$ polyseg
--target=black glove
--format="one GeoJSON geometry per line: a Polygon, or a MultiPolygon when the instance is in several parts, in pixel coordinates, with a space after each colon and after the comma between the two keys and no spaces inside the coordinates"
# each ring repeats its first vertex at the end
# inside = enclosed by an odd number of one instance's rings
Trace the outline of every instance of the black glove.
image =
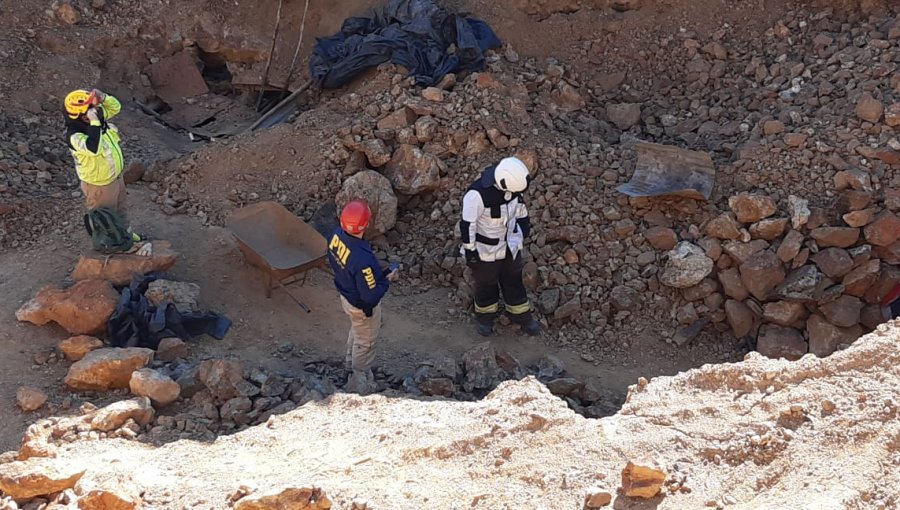
{"type": "Polygon", "coordinates": [[[367,308],[363,308],[364,313],[367,318],[371,318],[373,315],[373,308],[369,307],[365,307],[367,308]]]}
{"type": "Polygon", "coordinates": [[[481,261],[480,260],[477,250],[466,250],[465,253],[466,264],[471,266],[481,261]]]}

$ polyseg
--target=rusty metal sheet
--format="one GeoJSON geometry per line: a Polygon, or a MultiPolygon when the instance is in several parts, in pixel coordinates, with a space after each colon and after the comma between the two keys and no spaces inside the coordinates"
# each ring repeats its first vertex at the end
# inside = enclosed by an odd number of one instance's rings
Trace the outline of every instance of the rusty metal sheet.
{"type": "Polygon", "coordinates": [[[703,200],[708,200],[711,195],[715,181],[715,167],[709,154],[704,152],[692,151],[672,146],[643,142],[639,142],[634,145],[637,152],[637,162],[635,170],[629,182],[618,187],[618,191],[630,196],[643,197],[666,195],[673,195],[703,200]]]}
{"type": "Polygon", "coordinates": [[[181,52],[169,57],[163,58],[156,63],[148,66],[147,71],[152,86],[157,94],[168,103],[180,102],[182,98],[193,97],[207,93],[209,89],[191,55],[185,52],[181,52]]]}

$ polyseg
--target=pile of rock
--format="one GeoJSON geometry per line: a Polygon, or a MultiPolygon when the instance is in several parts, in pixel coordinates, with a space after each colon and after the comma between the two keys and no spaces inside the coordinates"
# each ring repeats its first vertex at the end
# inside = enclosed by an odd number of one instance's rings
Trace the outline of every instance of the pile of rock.
{"type": "MultiPolygon", "coordinates": [[[[304,370],[286,374],[275,374],[259,368],[248,369],[236,360],[214,359],[196,363],[180,360],[158,368],[159,373],[177,382],[184,405],[175,409],[177,414],[159,416],[148,438],[155,440],[177,437],[213,437],[218,434],[235,432],[267,421],[271,416],[285,413],[310,401],[320,401],[339,391],[359,391],[346,386],[349,374],[339,361],[316,361],[306,363],[304,370]]],[[[418,397],[436,396],[470,401],[481,398],[503,381],[533,375],[541,379],[552,393],[566,400],[571,408],[586,416],[595,418],[614,414],[621,404],[621,397],[593,381],[584,382],[568,376],[561,361],[551,356],[541,359],[535,366],[525,366],[508,353],[495,350],[488,342],[468,350],[459,361],[450,357],[423,363],[412,373],[397,373],[376,368],[369,392],[392,392],[418,397]]]]}
{"type": "Polygon", "coordinates": [[[0,489],[6,496],[0,499],[0,509],[5,510],[60,508],[77,508],[81,510],[138,510],[141,506],[142,500],[140,492],[132,481],[109,475],[101,472],[85,476],[87,470],[83,467],[51,458],[33,458],[28,460],[13,462],[3,465],[3,472],[0,476],[0,489]]]}
{"type": "Polygon", "coordinates": [[[8,111],[0,112],[0,248],[25,248],[31,246],[51,233],[56,236],[67,237],[69,231],[82,227],[74,220],[80,218],[79,203],[74,197],[80,196],[77,177],[74,172],[71,156],[61,134],[64,130],[58,104],[50,100],[28,102],[25,115],[10,115],[8,111]]]}
{"type": "MultiPolygon", "coordinates": [[[[310,401],[320,401],[342,389],[356,391],[345,387],[349,375],[340,362],[307,362],[305,369],[289,374],[276,374],[259,368],[247,369],[239,360],[213,359],[198,363],[189,361],[186,346],[179,339],[165,339],[157,352],[140,348],[96,348],[101,342],[89,337],[77,337],[64,341],[60,348],[76,360],[65,379],[66,386],[77,391],[129,391],[136,397],[100,411],[88,404],[83,408],[84,416],[68,421],[40,421],[26,437],[29,452],[46,450],[49,438],[63,442],[89,438],[120,437],[162,441],[185,437],[210,439],[220,434],[233,432],[266,422],[271,416],[286,413],[310,401]]],[[[509,353],[497,350],[488,342],[469,349],[459,361],[450,357],[423,363],[412,373],[396,373],[376,368],[370,392],[390,391],[417,397],[436,396],[470,401],[481,398],[503,381],[532,375],[538,377],[554,395],[564,399],[572,409],[588,417],[595,418],[614,414],[622,403],[619,395],[593,381],[582,381],[567,375],[564,364],[553,356],[544,357],[532,366],[525,366],[509,353]]]]}
{"type": "Polygon", "coordinates": [[[682,241],[668,253],[668,262],[659,277],[660,284],[681,289],[685,303],[678,312],[689,323],[708,316],[715,322],[727,322],[736,337],[753,337],[758,351],[771,357],[799,358],[808,352],[824,357],[884,322],[880,302],[900,281],[896,251],[900,248],[900,219],[893,213],[900,205],[893,190],[886,190],[885,209],[877,205],[867,173],[846,171],[836,174],[835,183],[839,196],[835,209],[810,208],[806,200],[791,195],[787,202],[789,214],[778,216],[777,202],[769,196],[743,193],[728,198],[729,212],[721,213],[701,226],[702,235],[691,241],[682,241]]]}
{"type": "MultiPolygon", "coordinates": [[[[900,145],[895,138],[900,83],[890,64],[900,33],[896,20],[888,17],[863,18],[843,11],[799,9],[791,12],[762,35],[723,27],[705,36],[692,31],[640,34],[647,41],[638,58],[610,43],[615,29],[583,44],[582,56],[600,67],[521,58],[508,48],[489,57],[486,72],[448,78],[438,87],[422,90],[412,87],[401,71],[388,64],[365,87],[329,102],[326,109],[347,119],[346,125],[321,141],[323,163],[300,184],[240,177],[228,198],[235,204],[262,199],[277,199],[308,220],[333,196],[339,204],[366,191],[378,209],[374,243],[380,255],[401,263],[412,290],[441,286],[452,288],[462,310],[472,303],[464,262],[458,257],[458,221],[462,194],[483,168],[514,152],[525,160],[537,177],[526,197],[534,225],[525,274],[536,303],[562,344],[576,346],[589,357],[599,349],[626,348],[625,337],[653,335],[681,344],[704,329],[685,329],[707,314],[720,334],[725,314],[717,300],[685,308],[682,298],[660,285],[661,251],[675,248],[676,230],[689,242],[704,237],[698,227],[728,210],[724,204],[704,204],[689,200],[626,198],[615,189],[627,181],[635,165],[634,142],[640,140],[709,152],[717,167],[717,189],[726,196],[748,189],[786,205],[789,195],[809,198],[813,207],[832,210],[834,179],[838,172],[865,172],[875,195],[895,180],[900,145]]],[[[211,150],[178,165],[166,178],[166,193],[188,212],[207,212],[218,220],[227,212],[215,199],[187,195],[188,181],[216,170],[221,158],[211,150]]],[[[238,140],[222,159],[245,155],[255,166],[254,140],[238,140]]],[[[322,107],[299,115],[295,127],[315,126],[324,116],[322,107]]],[[[775,220],[757,225],[752,234],[765,241],[781,224],[775,220]]],[[[848,220],[857,223],[866,219],[865,207],[848,220]]]]}

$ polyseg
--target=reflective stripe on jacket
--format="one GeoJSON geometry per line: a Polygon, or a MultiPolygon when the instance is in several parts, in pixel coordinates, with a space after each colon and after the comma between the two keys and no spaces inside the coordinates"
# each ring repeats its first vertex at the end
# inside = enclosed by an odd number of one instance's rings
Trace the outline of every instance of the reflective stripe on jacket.
{"type": "Polygon", "coordinates": [[[108,94],[98,109],[101,111],[101,120],[93,121],[89,124],[71,122],[67,131],[69,147],[76,165],[77,175],[81,181],[98,186],[104,186],[116,180],[122,173],[124,166],[123,156],[120,146],[120,137],[117,127],[107,121],[121,111],[120,101],[108,94]]]}

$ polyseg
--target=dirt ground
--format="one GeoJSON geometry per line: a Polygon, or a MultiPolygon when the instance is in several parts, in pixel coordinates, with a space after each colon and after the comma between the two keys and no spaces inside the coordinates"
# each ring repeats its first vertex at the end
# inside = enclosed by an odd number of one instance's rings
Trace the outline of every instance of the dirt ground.
{"type": "MultiPolygon", "coordinates": [[[[239,26],[223,38],[255,50],[268,48],[268,31],[274,18],[275,1],[252,7],[257,16],[243,24],[248,4],[233,8],[210,1],[209,9],[195,19],[186,4],[165,8],[162,2],[140,2],[97,11],[73,29],[46,15],[43,2],[25,2],[17,10],[3,6],[0,64],[0,96],[11,99],[11,111],[19,112],[32,102],[56,105],[64,91],[84,82],[99,83],[125,98],[139,97],[139,72],[151,55],[170,44],[185,44],[216,26],[239,26]],[[69,42],[76,33],[102,42],[107,60],[69,42]],[[143,23],[155,9],[163,14],[151,23],[143,23]],[[113,23],[109,13],[131,13],[113,23]]],[[[177,279],[196,282],[202,287],[202,306],[226,314],[236,322],[226,340],[201,339],[193,347],[196,358],[231,355],[275,370],[318,358],[341,355],[346,325],[327,275],[317,272],[305,288],[296,291],[314,310],[306,315],[281,292],[265,300],[257,274],[244,263],[225,229],[204,226],[198,217],[163,215],[146,183],[133,187],[130,198],[135,221],[156,237],[170,239],[183,256],[171,274],[177,279]],[[278,349],[293,344],[289,357],[278,349]]],[[[618,13],[606,8],[584,9],[572,14],[530,14],[495,1],[465,0],[448,4],[486,19],[510,47],[525,56],[579,63],[586,82],[612,71],[626,70],[636,91],[646,90],[653,77],[652,59],[642,52],[651,32],[674,33],[689,29],[702,39],[727,24],[738,24],[744,33],[762,32],[794,4],[770,1],[736,3],[719,0],[655,2],[638,11],[618,13]],[[566,37],[543,37],[549,32],[566,37]]],[[[15,322],[14,311],[44,284],[63,281],[79,255],[88,248],[78,217],[78,199],[70,196],[36,201],[35,208],[55,207],[56,224],[32,249],[0,253],[0,353],[10,353],[0,356],[0,403],[5,425],[0,432],[0,449],[14,449],[31,415],[23,415],[14,405],[15,388],[22,385],[40,386],[53,394],[47,413],[74,406],[61,391],[62,364],[34,365],[33,354],[50,349],[66,335],[59,329],[30,327],[15,322]]],[[[728,336],[675,348],[653,327],[586,362],[581,352],[550,343],[544,338],[519,338],[506,331],[494,341],[527,363],[548,353],[559,355],[576,378],[598,378],[602,385],[620,394],[639,377],[673,373],[704,364],[733,360],[744,349],[728,336]]],[[[444,353],[458,354],[479,341],[464,313],[454,309],[449,289],[437,288],[420,295],[402,286],[388,298],[379,363],[405,369],[444,353]]],[[[224,202],[229,184],[239,174],[247,191],[271,181],[269,152],[281,150],[298,162],[286,178],[301,179],[303,171],[315,168],[320,151],[313,133],[335,127],[335,112],[303,126],[304,137],[286,125],[259,135],[249,150],[237,142],[235,160],[258,162],[259,168],[231,165],[193,185],[204,195],[224,202]]],[[[185,154],[202,146],[158,125],[129,103],[118,122],[125,134],[128,157],[149,162],[185,154]]],[[[334,32],[346,16],[363,14],[378,1],[356,0],[323,10],[313,5],[307,24],[307,40],[334,32]]],[[[303,2],[287,1],[284,38],[276,51],[273,73],[284,73],[294,44],[303,2]]],[[[197,154],[218,151],[226,146],[212,144],[197,154]]],[[[92,12],[85,2],[76,3],[83,13],[92,12]]],[[[528,5],[555,5],[567,2],[532,2],[528,5]]],[[[305,58],[311,44],[300,53],[305,58]]],[[[323,101],[339,94],[323,95],[323,101]]]]}
{"type": "MultiPolygon", "coordinates": [[[[150,225],[153,237],[172,240],[173,247],[182,255],[170,275],[175,279],[197,283],[201,288],[201,307],[226,314],[235,324],[222,342],[205,336],[190,345],[195,359],[230,356],[277,372],[312,361],[342,356],[348,323],[327,273],[315,270],[305,287],[294,286],[292,291],[313,310],[308,315],[281,291],[275,291],[271,299],[265,298],[258,272],[246,264],[227,230],[220,227],[204,227],[195,217],[163,215],[155,205],[147,201],[150,194],[143,184],[129,189],[132,220],[139,225],[150,225]],[[288,356],[278,351],[286,344],[294,346],[288,356]]],[[[63,389],[66,364],[33,365],[33,355],[49,350],[68,336],[61,328],[32,326],[15,321],[15,310],[45,284],[63,282],[81,254],[90,248],[77,222],[62,237],[49,240],[38,249],[5,252],[0,257],[0,351],[8,354],[0,357],[0,405],[4,411],[4,426],[0,430],[0,450],[16,450],[25,427],[38,416],[21,412],[15,405],[15,390],[20,386],[35,386],[52,394],[46,414],[59,409],[70,394],[63,389]]],[[[448,315],[449,301],[446,291],[440,289],[412,296],[389,295],[385,302],[384,324],[376,364],[398,371],[413,370],[419,363],[447,354],[456,356],[483,340],[474,331],[473,323],[448,315]]],[[[588,363],[572,350],[562,351],[539,338],[520,337],[507,328],[504,334],[490,340],[527,364],[549,353],[561,358],[572,375],[585,380],[593,378],[620,395],[641,376],[671,375],[703,363],[723,361],[707,351],[700,357],[690,350],[680,349],[653,337],[631,338],[629,352],[610,352],[608,357],[588,363]]],[[[102,402],[104,397],[91,401],[102,402]]]]}

